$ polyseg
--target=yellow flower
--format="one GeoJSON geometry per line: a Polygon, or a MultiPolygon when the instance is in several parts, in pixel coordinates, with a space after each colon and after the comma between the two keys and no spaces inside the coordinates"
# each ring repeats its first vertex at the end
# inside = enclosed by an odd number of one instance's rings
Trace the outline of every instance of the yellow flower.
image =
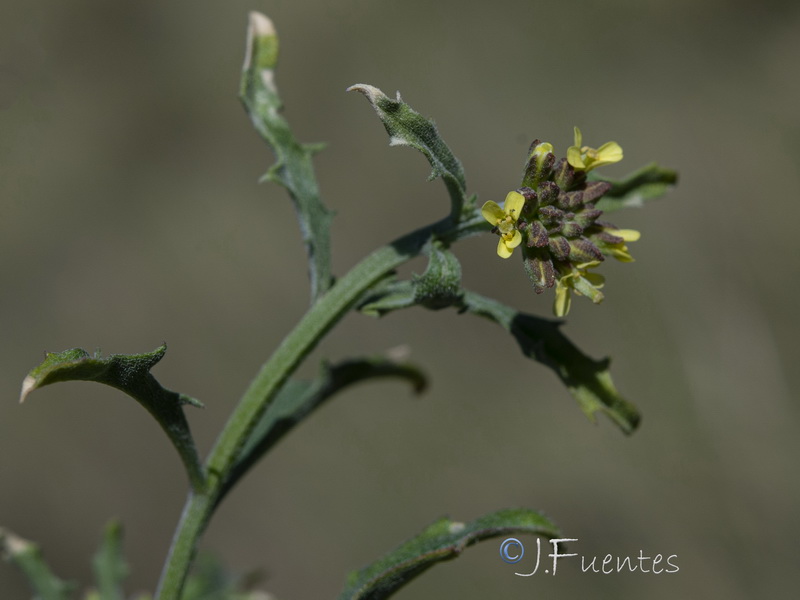
{"type": "Polygon", "coordinates": [[[605,279],[602,275],[589,272],[589,269],[599,265],[601,261],[592,261],[574,266],[569,272],[560,275],[556,284],[556,295],[553,309],[556,316],[563,317],[568,313],[571,305],[571,293],[573,290],[576,294],[588,296],[595,303],[600,303],[605,296],[599,289],[603,287],[605,279]]]}
{"type": "Polygon", "coordinates": [[[587,172],[594,168],[608,164],[612,164],[621,161],[623,157],[623,152],[621,147],[615,142],[608,142],[596,149],[591,148],[587,146],[582,146],[582,136],[578,127],[574,127],[574,131],[575,141],[574,145],[568,148],[567,155],[567,160],[573,168],[587,172]]]}
{"type": "Polygon", "coordinates": [[[524,196],[518,192],[512,191],[507,196],[503,207],[492,201],[485,202],[481,210],[483,217],[494,226],[493,231],[501,236],[497,248],[497,254],[502,258],[509,258],[514,250],[522,241],[522,237],[516,225],[519,218],[525,202],[524,196]]]}
{"type": "Polygon", "coordinates": [[[618,229],[606,228],[605,231],[612,235],[623,239],[623,243],[607,244],[604,249],[609,254],[621,262],[634,262],[633,258],[630,254],[627,246],[624,242],[633,242],[638,240],[641,235],[639,231],[630,229],[618,229]]]}

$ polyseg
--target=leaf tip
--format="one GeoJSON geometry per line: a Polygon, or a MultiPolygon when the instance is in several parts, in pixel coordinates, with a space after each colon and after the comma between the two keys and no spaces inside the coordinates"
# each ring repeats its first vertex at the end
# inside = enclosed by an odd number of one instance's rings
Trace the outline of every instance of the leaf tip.
{"type": "Polygon", "coordinates": [[[23,381],[19,401],[20,404],[24,402],[29,394],[36,386],[36,380],[32,375],[27,375],[23,381]]]}
{"type": "Polygon", "coordinates": [[[0,528],[0,547],[2,547],[9,556],[15,556],[24,553],[31,545],[31,543],[3,528],[0,528]]]}
{"type": "Polygon", "coordinates": [[[249,28],[253,35],[263,36],[272,35],[276,35],[276,30],[271,19],[262,13],[255,11],[251,11],[248,16],[249,28]]]}
{"type": "Polygon", "coordinates": [[[273,69],[277,63],[278,43],[277,33],[273,23],[265,14],[255,11],[251,11],[248,16],[248,21],[246,51],[243,67],[243,71],[248,72],[253,64],[257,69],[273,69]]]}
{"type": "Polygon", "coordinates": [[[379,88],[366,84],[354,84],[346,89],[347,92],[354,91],[358,92],[365,96],[373,104],[381,97],[387,97],[379,88]]]}

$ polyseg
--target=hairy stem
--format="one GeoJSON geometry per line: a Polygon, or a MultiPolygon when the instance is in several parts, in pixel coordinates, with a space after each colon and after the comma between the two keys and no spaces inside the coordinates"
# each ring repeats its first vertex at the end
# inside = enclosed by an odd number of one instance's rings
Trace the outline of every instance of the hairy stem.
{"type": "Polygon", "coordinates": [[[427,243],[434,237],[447,243],[487,230],[483,218],[477,217],[454,226],[450,217],[415,231],[377,250],[356,265],[316,302],[263,366],[244,394],[218,439],[207,461],[208,476],[204,490],[190,494],[174,537],[156,597],[160,600],[178,600],[197,544],[215,508],[226,479],[250,433],[281,386],[325,335],[351,308],[368,289],[396,267],[420,254],[427,243]]]}

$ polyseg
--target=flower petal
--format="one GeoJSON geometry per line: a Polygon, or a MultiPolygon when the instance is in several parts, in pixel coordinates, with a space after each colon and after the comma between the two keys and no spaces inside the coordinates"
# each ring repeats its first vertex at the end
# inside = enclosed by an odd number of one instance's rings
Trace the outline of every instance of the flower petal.
{"type": "Polygon", "coordinates": [[[515,248],[521,244],[522,238],[521,234],[518,230],[514,230],[511,240],[506,240],[505,242],[507,246],[511,249],[515,248]]]}
{"type": "Polygon", "coordinates": [[[508,247],[506,241],[501,237],[500,237],[497,248],[497,253],[500,257],[505,259],[509,258],[512,254],[513,249],[508,247]]]}
{"type": "Polygon", "coordinates": [[[515,191],[513,191],[508,193],[505,201],[504,208],[505,213],[511,215],[514,221],[517,221],[521,213],[525,203],[525,199],[523,195],[515,191]]]}
{"type": "Polygon", "coordinates": [[[612,141],[604,144],[597,149],[598,157],[598,163],[607,164],[617,163],[623,159],[623,153],[622,149],[618,143],[612,141]]]}
{"type": "Polygon", "coordinates": [[[497,225],[500,220],[504,218],[505,214],[502,208],[494,201],[487,201],[483,206],[481,210],[481,214],[487,221],[493,225],[497,225]]]}
{"type": "Polygon", "coordinates": [[[616,236],[622,238],[626,242],[634,242],[640,240],[641,234],[639,231],[630,229],[608,229],[609,233],[616,236]]]}
{"type": "Polygon", "coordinates": [[[579,148],[579,150],[582,145],[582,136],[581,132],[577,126],[575,126],[574,129],[574,146],[578,147],[579,148]]]}
{"type": "Polygon", "coordinates": [[[586,167],[579,146],[570,146],[567,151],[567,160],[570,165],[575,169],[584,170],[586,167]]]}

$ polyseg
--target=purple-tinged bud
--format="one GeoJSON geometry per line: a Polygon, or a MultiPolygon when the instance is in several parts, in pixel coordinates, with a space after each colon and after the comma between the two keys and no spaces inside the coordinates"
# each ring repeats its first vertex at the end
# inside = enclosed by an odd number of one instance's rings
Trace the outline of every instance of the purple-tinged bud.
{"type": "Polygon", "coordinates": [[[539,294],[543,293],[546,289],[554,286],[555,282],[555,272],[552,261],[548,256],[546,251],[540,251],[525,258],[523,262],[524,267],[534,288],[535,293],[539,294]]]}
{"type": "Polygon", "coordinates": [[[562,190],[569,190],[573,189],[582,183],[585,179],[585,175],[582,173],[576,173],[572,166],[568,163],[567,159],[562,158],[556,165],[553,171],[552,179],[562,190]]]}
{"type": "Polygon", "coordinates": [[[590,209],[585,209],[575,214],[574,220],[584,228],[588,227],[593,224],[596,220],[598,218],[602,215],[603,211],[596,209],[588,208],[590,209]]]}
{"type": "Polygon", "coordinates": [[[575,191],[571,192],[562,192],[558,198],[557,205],[564,210],[569,211],[578,211],[583,205],[583,193],[580,191],[575,191]]]}
{"type": "Polygon", "coordinates": [[[539,214],[543,220],[548,226],[552,223],[561,222],[564,220],[565,212],[553,206],[543,206],[539,208],[539,214]]]}
{"type": "Polygon", "coordinates": [[[553,146],[548,143],[543,143],[538,140],[534,140],[529,150],[529,154],[523,177],[522,185],[536,188],[540,182],[549,179],[555,159],[553,152],[553,146]]]}
{"type": "Polygon", "coordinates": [[[562,230],[563,235],[569,238],[573,238],[581,236],[583,233],[583,228],[577,222],[573,221],[568,221],[564,223],[562,230]]]}
{"type": "Polygon", "coordinates": [[[545,181],[538,185],[537,192],[540,205],[550,205],[556,202],[560,193],[560,189],[553,181],[545,181]]]}
{"type": "Polygon", "coordinates": [[[565,238],[560,236],[550,236],[548,247],[553,257],[560,261],[566,261],[569,259],[570,249],[569,241],[565,238]]]}
{"type": "Polygon", "coordinates": [[[528,216],[533,215],[538,207],[538,200],[536,192],[531,187],[523,187],[515,190],[525,198],[525,204],[523,205],[522,214],[528,216]]]}
{"type": "Polygon", "coordinates": [[[548,245],[549,241],[549,236],[544,226],[538,221],[533,221],[528,225],[527,230],[528,235],[527,244],[530,247],[544,247],[548,245]]]}
{"type": "Polygon", "coordinates": [[[601,181],[593,181],[587,183],[583,192],[584,198],[584,203],[594,202],[610,190],[612,186],[610,183],[601,181]]]}
{"type": "Polygon", "coordinates": [[[569,259],[575,263],[585,263],[593,261],[603,261],[604,257],[600,250],[590,241],[585,236],[577,239],[569,241],[570,248],[569,259]]]}
{"type": "Polygon", "coordinates": [[[612,234],[604,230],[596,232],[591,232],[591,239],[599,242],[605,244],[623,244],[625,240],[621,237],[612,234]]]}

